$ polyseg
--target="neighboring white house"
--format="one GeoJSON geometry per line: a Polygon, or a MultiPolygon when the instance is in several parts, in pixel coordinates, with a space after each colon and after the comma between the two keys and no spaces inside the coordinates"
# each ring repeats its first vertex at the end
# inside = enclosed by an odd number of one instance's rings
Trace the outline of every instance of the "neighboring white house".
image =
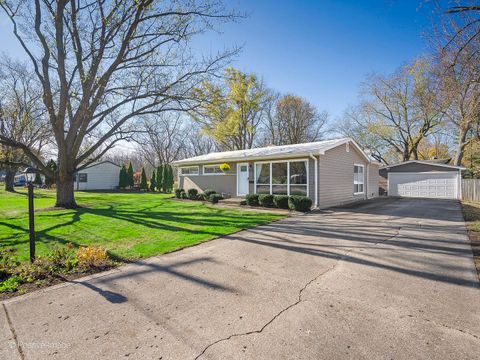
{"type": "Polygon", "coordinates": [[[74,177],[74,190],[112,190],[118,187],[119,183],[120,166],[109,161],[105,161],[90,165],[76,173],[74,177]]]}

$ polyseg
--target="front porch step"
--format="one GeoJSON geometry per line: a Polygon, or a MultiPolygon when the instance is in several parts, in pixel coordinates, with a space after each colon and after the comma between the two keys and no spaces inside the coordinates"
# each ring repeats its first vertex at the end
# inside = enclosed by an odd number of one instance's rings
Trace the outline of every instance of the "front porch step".
{"type": "Polygon", "coordinates": [[[246,200],[243,198],[237,197],[234,197],[225,199],[219,201],[220,204],[225,205],[240,206],[242,201],[246,200]]]}

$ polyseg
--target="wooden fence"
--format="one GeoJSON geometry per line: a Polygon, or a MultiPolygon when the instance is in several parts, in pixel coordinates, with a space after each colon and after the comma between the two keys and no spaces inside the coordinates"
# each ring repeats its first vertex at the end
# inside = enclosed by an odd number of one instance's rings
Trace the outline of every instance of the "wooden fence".
{"type": "Polygon", "coordinates": [[[463,179],[462,182],[462,200],[475,201],[480,201],[480,179],[463,179]]]}

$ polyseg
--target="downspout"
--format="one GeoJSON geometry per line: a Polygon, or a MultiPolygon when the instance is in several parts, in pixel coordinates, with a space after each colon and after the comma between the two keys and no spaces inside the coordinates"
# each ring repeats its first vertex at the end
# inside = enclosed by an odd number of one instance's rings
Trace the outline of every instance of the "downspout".
{"type": "Polygon", "coordinates": [[[315,170],[314,168],[315,178],[315,194],[314,207],[317,208],[318,208],[318,190],[319,186],[318,181],[318,159],[311,153],[310,152],[310,156],[313,160],[314,158],[314,164],[315,170]]]}
{"type": "Polygon", "coordinates": [[[366,196],[365,199],[368,200],[369,198],[369,169],[370,163],[368,162],[366,166],[366,185],[365,190],[366,188],[365,195],[366,196]]]}

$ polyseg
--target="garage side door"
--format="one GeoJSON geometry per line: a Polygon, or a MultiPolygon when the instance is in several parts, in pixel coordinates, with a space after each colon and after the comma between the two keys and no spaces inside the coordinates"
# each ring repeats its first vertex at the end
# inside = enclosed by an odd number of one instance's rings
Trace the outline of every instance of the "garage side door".
{"type": "Polygon", "coordinates": [[[389,173],[389,194],[393,196],[412,197],[435,198],[440,198],[453,199],[457,198],[457,172],[430,172],[428,173],[389,173]]]}

